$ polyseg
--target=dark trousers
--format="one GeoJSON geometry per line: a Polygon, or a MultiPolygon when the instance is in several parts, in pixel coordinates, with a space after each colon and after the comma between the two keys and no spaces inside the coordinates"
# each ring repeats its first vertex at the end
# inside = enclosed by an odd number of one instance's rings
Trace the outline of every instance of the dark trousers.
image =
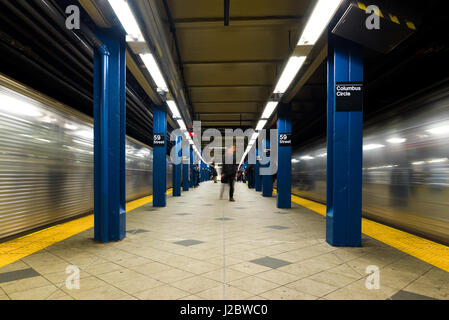
{"type": "Polygon", "coordinates": [[[230,188],[229,191],[229,197],[230,199],[233,198],[234,190],[234,181],[235,183],[234,179],[228,179],[230,180],[229,183],[230,188]]]}

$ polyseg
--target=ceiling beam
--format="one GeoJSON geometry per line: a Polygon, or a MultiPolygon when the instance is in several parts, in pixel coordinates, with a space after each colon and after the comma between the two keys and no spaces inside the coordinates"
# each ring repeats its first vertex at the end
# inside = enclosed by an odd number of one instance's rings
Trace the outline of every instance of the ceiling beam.
{"type": "Polygon", "coordinates": [[[252,84],[234,84],[230,85],[224,84],[219,84],[217,85],[190,85],[187,87],[192,88],[257,88],[255,87],[264,88],[271,88],[274,86],[267,84],[268,85],[252,84]]]}
{"type": "Polygon", "coordinates": [[[95,23],[98,26],[102,28],[107,28],[111,26],[108,21],[108,20],[102,12],[95,1],[89,0],[79,0],[79,2],[84,9],[89,15],[95,23]]]}
{"type": "MultiPolygon", "coordinates": [[[[245,27],[276,26],[285,26],[298,27],[301,21],[301,17],[284,17],[262,17],[234,18],[230,19],[230,25],[233,27],[245,27]]],[[[223,28],[223,18],[219,19],[212,18],[210,19],[196,19],[174,20],[175,25],[177,29],[206,29],[223,28]]]]}
{"type": "Polygon", "coordinates": [[[183,61],[183,65],[185,66],[192,65],[214,65],[221,64],[225,65],[234,64],[276,64],[285,62],[281,59],[271,59],[269,60],[233,60],[211,61],[183,61]]]}
{"type": "Polygon", "coordinates": [[[250,115],[259,114],[260,112],[243,111],[241,112],[226,112],[222,110],[218,111],[220,112],[209,111],[211,112],[195,112],[195,114],[202,115],[245,115],[243,114],[250,115]]]}

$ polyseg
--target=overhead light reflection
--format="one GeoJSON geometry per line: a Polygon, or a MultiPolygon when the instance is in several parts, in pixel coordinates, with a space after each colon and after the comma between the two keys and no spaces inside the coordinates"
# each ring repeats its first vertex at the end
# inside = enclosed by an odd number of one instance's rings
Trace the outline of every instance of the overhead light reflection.
{"type": "Polygon", "coordinates": [[[433,128],[426,130],[428,132],[437,135],[449,133],[449,125],[445,125],[441,126],[433,128]]]}
{"type": "Polygon", "coordinates": [[[368,144],[363,146],[363,150],[365,151],[377,149],[385,147],[385,145],[379,144],[368,144]]]}
{"type": "Polygon", "coordinates": [[[399,144],[403,143],[407,141],[407,139],[403,138],[391,138],[386,141],[392,144],[399,144]]]}

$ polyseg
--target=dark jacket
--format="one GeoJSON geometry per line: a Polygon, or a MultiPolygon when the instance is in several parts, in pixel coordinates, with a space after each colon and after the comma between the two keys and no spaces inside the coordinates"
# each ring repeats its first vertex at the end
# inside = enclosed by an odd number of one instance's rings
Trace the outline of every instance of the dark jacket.
{"type": "Polygon", "coordinates": [[[235,176],[237,171],[237,165],[233,164],[224,164],[223,167],[223,173],[225,177],[226,180],[229,181],[229,178],[234,179],[235,176]]]}

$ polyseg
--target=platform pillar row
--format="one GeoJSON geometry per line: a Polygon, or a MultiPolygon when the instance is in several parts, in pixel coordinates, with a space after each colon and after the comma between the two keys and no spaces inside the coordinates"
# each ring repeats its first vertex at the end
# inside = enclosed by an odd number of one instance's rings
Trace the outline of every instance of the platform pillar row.
{"type": "MultiPolygon", "coordinates": [[[[265,197],[272,197],[273,191],[273,175],[271,174],[263,174],[265,175],[261,175],[262,185],[262,196],[265,197]]],[[[261,167],[268,168],[270,167],[270,163],[271,159],[269,157],[268,151],[269,152],[271,152],[270,147],[270,141],[269,137],[264,137],[262,140],[262,144],[264,148],[267,152],[266,157],[269,158],[270,160],[265,164],[261,165],[261,167]]]]}
{"type": "Polygon", "coordinates": [[[173,183],[173,196],[181,196],[181,188],[182,166],[182,137],[180,136],[176,136],[175,138],[175,142],[173,147],[174,149],[176,160],[180,163],[176,164],[173,164],[173,177],[172,175],[173,183]]]}
{"type": "Polygon", "coordinates": [[[126,157],[126,118],[126,48],[125,33],[116,29],[97,29],[96,34],[102,45],[95,50],[94,57],[94,189],[94,240],[104,242],[123,240],[126,234],[126,157]]]}
{"type": "Polygon", "coordinates": [[[182,139],[182,191],[188,191],[190,186],[189,177],[190,156],[190,145],[187,141],[186,139],[182,139]]]}
{"type": "Polygon", "coordinates": [[[291,137],[292,130],[291,119],[291,105],[289,104],[282,103],[278,106],[277,133],[277,142],[278,146],[277,155],[278,159],[277,172],[277,196],[276,200],[277,208],[291,208],[291,197],[292,167],[291,160],[292,156],[291,137]],[[280,139],[280,135],[284,135],[281,145],[280,139]]]}
{"type": "Polygon", "coordinates": [[[194,160],[193,153],[193,149],[190,145],[189,153],[190,151],[190,167],[189,184],[190,188],[193,188],[194,186],[194,160]]]}
{"type": "Polygon", "coordinates": [[[363,79],[363,48],[352,42],[333,35],[329,31],[328,60],[327,145],[327,206],[326,229],[326,241],[333,246],[347,246],[354,247],[361,246],[361,219],[362,197],[362,168],[363,146],[363,106],[361,105],[353,111],[342,110],[340,105],[337,109],[336,98],[336,82],[362,83],[363,79]]]}
{"type": "Polygon", "coordinates": [[[260,151],[258,147],[256,149],[256,161],[254,173],[255,183],[255,190],[259,192],[263,191],[262,190],[262,183],[260,173],[260,163],[259,159],[260,155],[260,151]]]}
{"type": "Polygon", "coordinates": [[[166,180],[167,160],[166,156],[167,140],[166,133],[167,121],[166,119],[167,115],[165,107],[153,106],[153,134],[154,138],[153,153],[153,207],[166,207],[166,180]],[[163,143],[157,144],[155,142],[162,139],[164,139],[163,143]],[[156,139],[157,136],[161,139],[156,139]]]}

